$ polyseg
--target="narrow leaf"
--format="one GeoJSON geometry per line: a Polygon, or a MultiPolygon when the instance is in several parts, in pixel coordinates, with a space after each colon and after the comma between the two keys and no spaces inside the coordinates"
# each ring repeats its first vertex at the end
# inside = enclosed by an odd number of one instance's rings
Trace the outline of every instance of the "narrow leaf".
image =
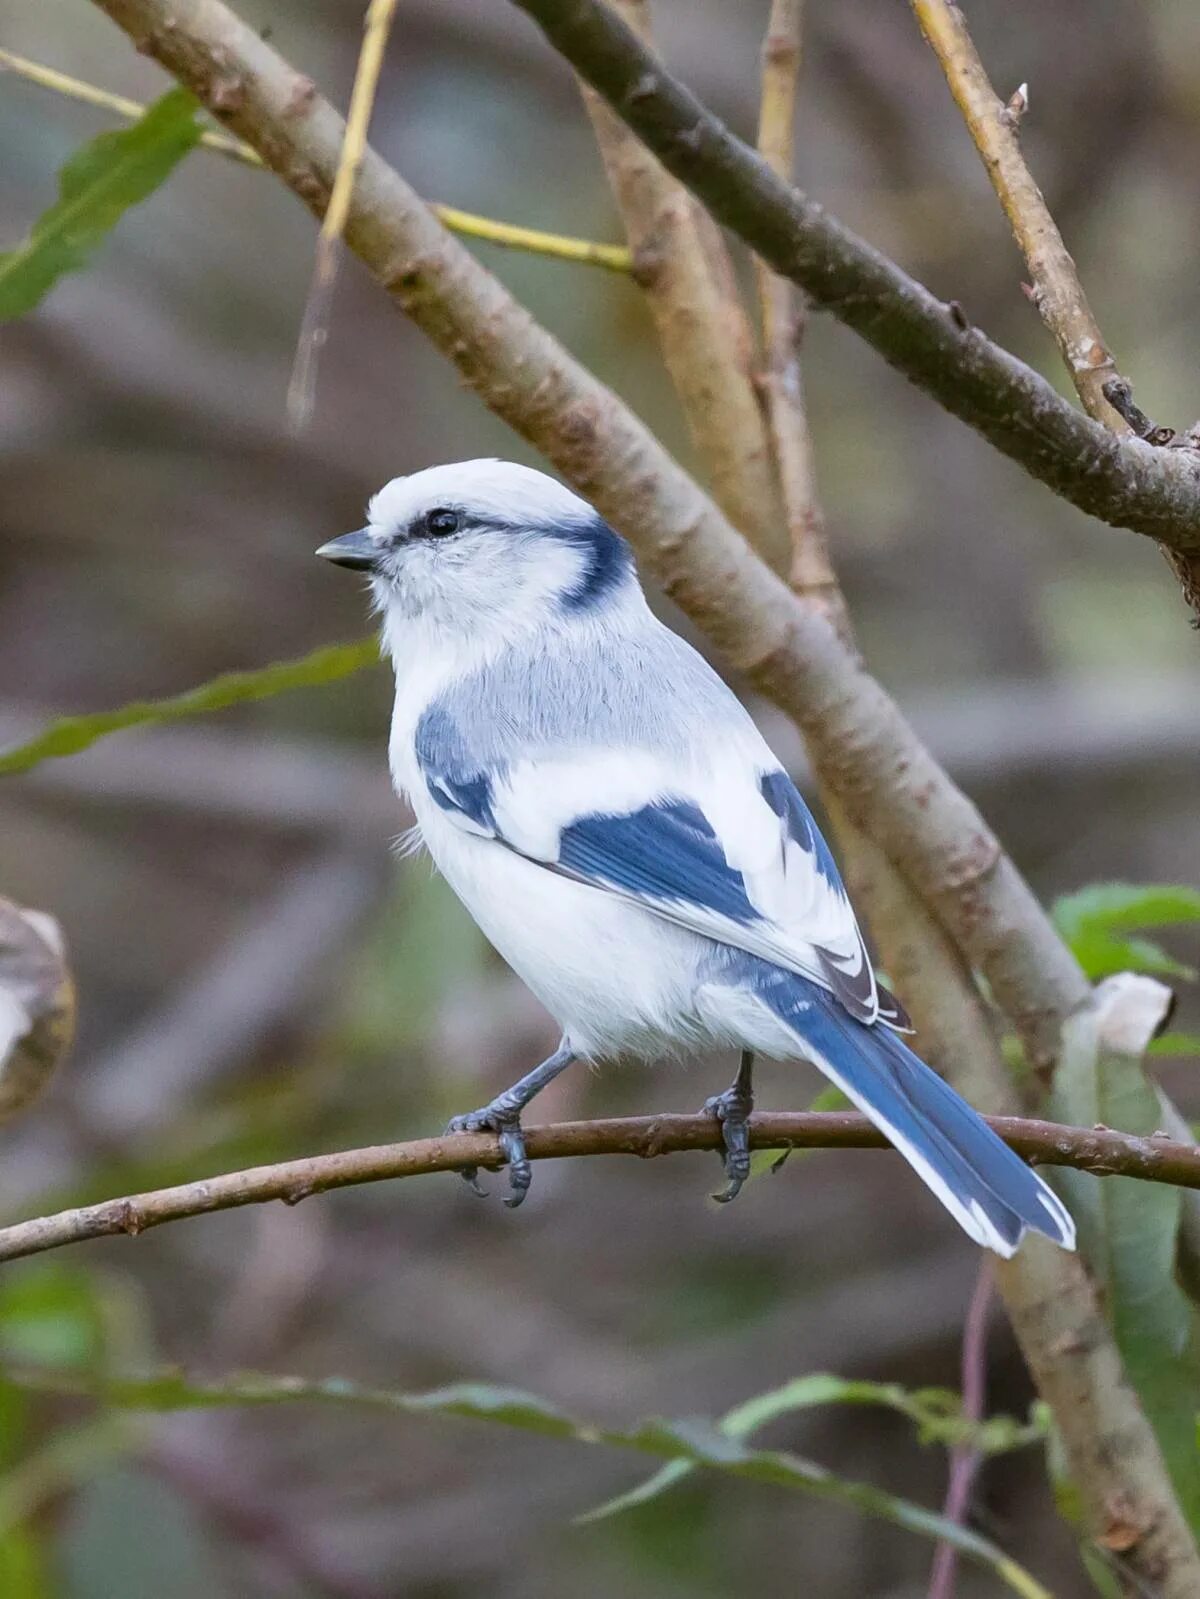
{"type": "MultiPolygon", "coordinates": [[[[1043,1416],[1025,1424],[1003,1415],[976,1424],[962,1417],[960,1396],[944,1389],[907,1390],[900,1385],[848,1379],[828,1374],[810,1374],[754,1397],[731,1409],[718,1424],[720,1432],[741,1440],[779,1416],[826,1404],[878,1405],[898,1411],[915,1423],[921,1443],[938,1443],[948,1448],[963,1444],[989,1455],[1011,1451],[1045,1437],[1047,1422],[1043,1416]]],[[[647,1502],[687,1477],[694,1468],[676,1460],[650,1478],[577,1518],[588,1523],[647,1502]]]]}
{"type": "Polygon", "coordinates": [[[755,1450],[706,1421],[644,1421],[627,1430],[605,1429],[578,1422],[533,1395],[509,1388],[467,1382],[420,1395],[408,1395],[333,1379],[314,1383],[291,1378],[249,1376],[222,1383],[194,1384],[178,1373],[114,1379],[98,1386],[54,1372],[12,1372],[11,1377],[25,1386],[52,1391],[92,1392],[121,1408],[167,1410],[317,1401],[407,1413],[447,1413],[591,1444],[605,1444],[811,1494],[847,1506],[929,1538],[944,1541],[991,1570],[1024,1599],[1051,1599],[1046,1589],[990,1541],[922,1507],[869,1485],[840,1478],[814,1463],[785,1452],[755,1450]]]}
{"type": "MultiPolygon", "coordinates": [[[[1184,1512],[1193,1527],[1200,1528],[1200,1455],[1196,1451],[1192,1420],[1200,1406],[1200,1355],[1195,1342],[1192,1309],[1175,1276],[1175,1258],[1182,1203],[1181,1191],[1167,1185],[1139,1183],[1123,1176],[1100,1179],[1086,1172],[1062,1173],[1067,1198],[1080,1225],[1082,1246],[1099,1283],[1125,1367],[1155,1430],[1184,1512]]],[[[1062,1060],[1055,1077],[1053,1107],[1056,1118],[1085,1126],[1099,1123],[1134,1134],[1149,1135],[1159,1127],[1162,1114],[1157,1093],[1144,1072],[1141,1054],[1166,1011],[1170,993],[1149,979],[1126,975],[1110,979],[1097,990],[1094,1005],[1067,1023],[1062,1060]]]]}
{"type": "Polygon", "coordinates": [[[60,198],[37,221],[24,245],[0,255],[0,322],[32,311],[63,274],[79,269],[129,208],[148,197],[162,184],[185,154],[198,142],[202,130],[196,118],[197,101],[179,87],[168,92],[127,129],[102,134],[75,153],[60,172],[60,198]]]}
{"type": "Polygon", "coordinates": [[[29,741],[0,754],[0,776],[26,772],[46,759],[79,754],[103,737],[133,727],[169,722],[266,698],[288,691],[327,684],[367,667],[378,660],[378,646],[373,637],[351,644],[322,647],[298,659],[274,663],[259,670],[222,674],[199,687],[176,696],[153,701],[132,702],[111,711],[61,718],[29,741]]]}
{"type": "Polygon", "coordinates": [[[1057,900],[1051,910],[1055,924],[1093,981],[1125,970],[1194,979],[1195,972],[1178,962],[1154,940],[1120,936],[1146,929],[1167,927],[1200,921],[1200,891],[1183,885],[1136,885],[1102,882],[1057,900]]]}
{"type": "Polygon", "coordinates": [[[1164,1058],[1186,1058],[1200,1055],[1200,1034],[1190,1034],[1169,1032],[1153,1040],[1150,1044],[1147,1052],[1150,1056],[1164,1058]]]}

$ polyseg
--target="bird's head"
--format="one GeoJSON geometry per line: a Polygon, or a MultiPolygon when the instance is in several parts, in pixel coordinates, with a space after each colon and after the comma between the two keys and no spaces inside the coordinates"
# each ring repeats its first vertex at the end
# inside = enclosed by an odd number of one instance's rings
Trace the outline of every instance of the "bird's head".
{"type": "Polygon", "coordinates": [[[367,526],[323,545],[316,553],[332,562],[366,573],[386,626],[420,620],[446,632],[513,631],[522,626],[552,625],[612,605],[634,580],[632,558],[627,545],[586,502],[551,477],[519,464],[483,459],[433,467],[390,481],[369,501],[367,526]]]}

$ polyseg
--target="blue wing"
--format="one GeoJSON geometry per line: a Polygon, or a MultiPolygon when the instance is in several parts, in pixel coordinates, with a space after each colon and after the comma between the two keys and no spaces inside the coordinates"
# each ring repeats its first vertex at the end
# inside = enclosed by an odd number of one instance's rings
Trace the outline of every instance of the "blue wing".
{"type": "Polygon", "coordinates": [[[875,978],[858,924],[831,854],[799,792],[765,749],[729,749],[714,769],[683,774],[645,752],[608,749],[521,761],[484,770],[473,764],[443,712],[431,711],[419,724],[414,748],[429,794],[441,810],[465,831],[485,837],[559,873],[610,891],[691,930],[806,976],[831,992],[857,1020],[907,1027],[907,1016],[875,978]]]}

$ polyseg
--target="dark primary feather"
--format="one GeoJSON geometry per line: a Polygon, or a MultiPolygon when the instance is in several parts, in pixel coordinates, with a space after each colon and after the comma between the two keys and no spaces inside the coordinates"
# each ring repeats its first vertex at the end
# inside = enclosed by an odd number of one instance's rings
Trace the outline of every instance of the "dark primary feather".
{"type": "Polygon", "coordinates": [[[742,958],[743,980],[819,1059],[819,1063],[912,1161],[911,1150],[959,1206],[978,1210],[1008,1252],[1016,1248],[1025,1229],[1034,1230],[1071,1249],[1075,1233],[1067,1211],[1033,1170],[998,1137],[982,1118],[892,1031],[857,1023],[818,986],[752,957],[742,958]]]}
{"type": "MultiPolygon", "coordinates": [[[[789,776],[781,768],[763,775],[760,788],[764,798],[779,818],[787,835],[810,855],[814,869],[836,888],[849,905],[849,899],[835,861],[810,811],[789,776]]],[[[852,1015],[862,1021],[873,1021],[878,1017],[893,1026],[892,1017],[902,1018],[900,1025],[909,1026],[908,1019],[896,1000],[889,993],[887,1009],[879,1003],[871,965],[860,935],[862,958],[857,970],[849,973],[816,945],[821,971],[829,987],[852,1015]]]]}

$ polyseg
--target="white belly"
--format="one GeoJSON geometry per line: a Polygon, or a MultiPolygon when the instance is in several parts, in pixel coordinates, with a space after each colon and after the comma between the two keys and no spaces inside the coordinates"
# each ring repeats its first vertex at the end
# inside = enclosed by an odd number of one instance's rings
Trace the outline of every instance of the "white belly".
{"type": "Polygon", "coordinates": [[[491,943],[558,1022],[580,1054],[603,1058],[626,1054],[654,1057],[688,1042],[703,1043],[711,1036],[697,1008],[697,970],[707,948],[704,940],[610,894],[573,881],[512,853],[497,842],[463,832],[421,791],[411,795],[424,841],[435,863],[491,943]]]}

